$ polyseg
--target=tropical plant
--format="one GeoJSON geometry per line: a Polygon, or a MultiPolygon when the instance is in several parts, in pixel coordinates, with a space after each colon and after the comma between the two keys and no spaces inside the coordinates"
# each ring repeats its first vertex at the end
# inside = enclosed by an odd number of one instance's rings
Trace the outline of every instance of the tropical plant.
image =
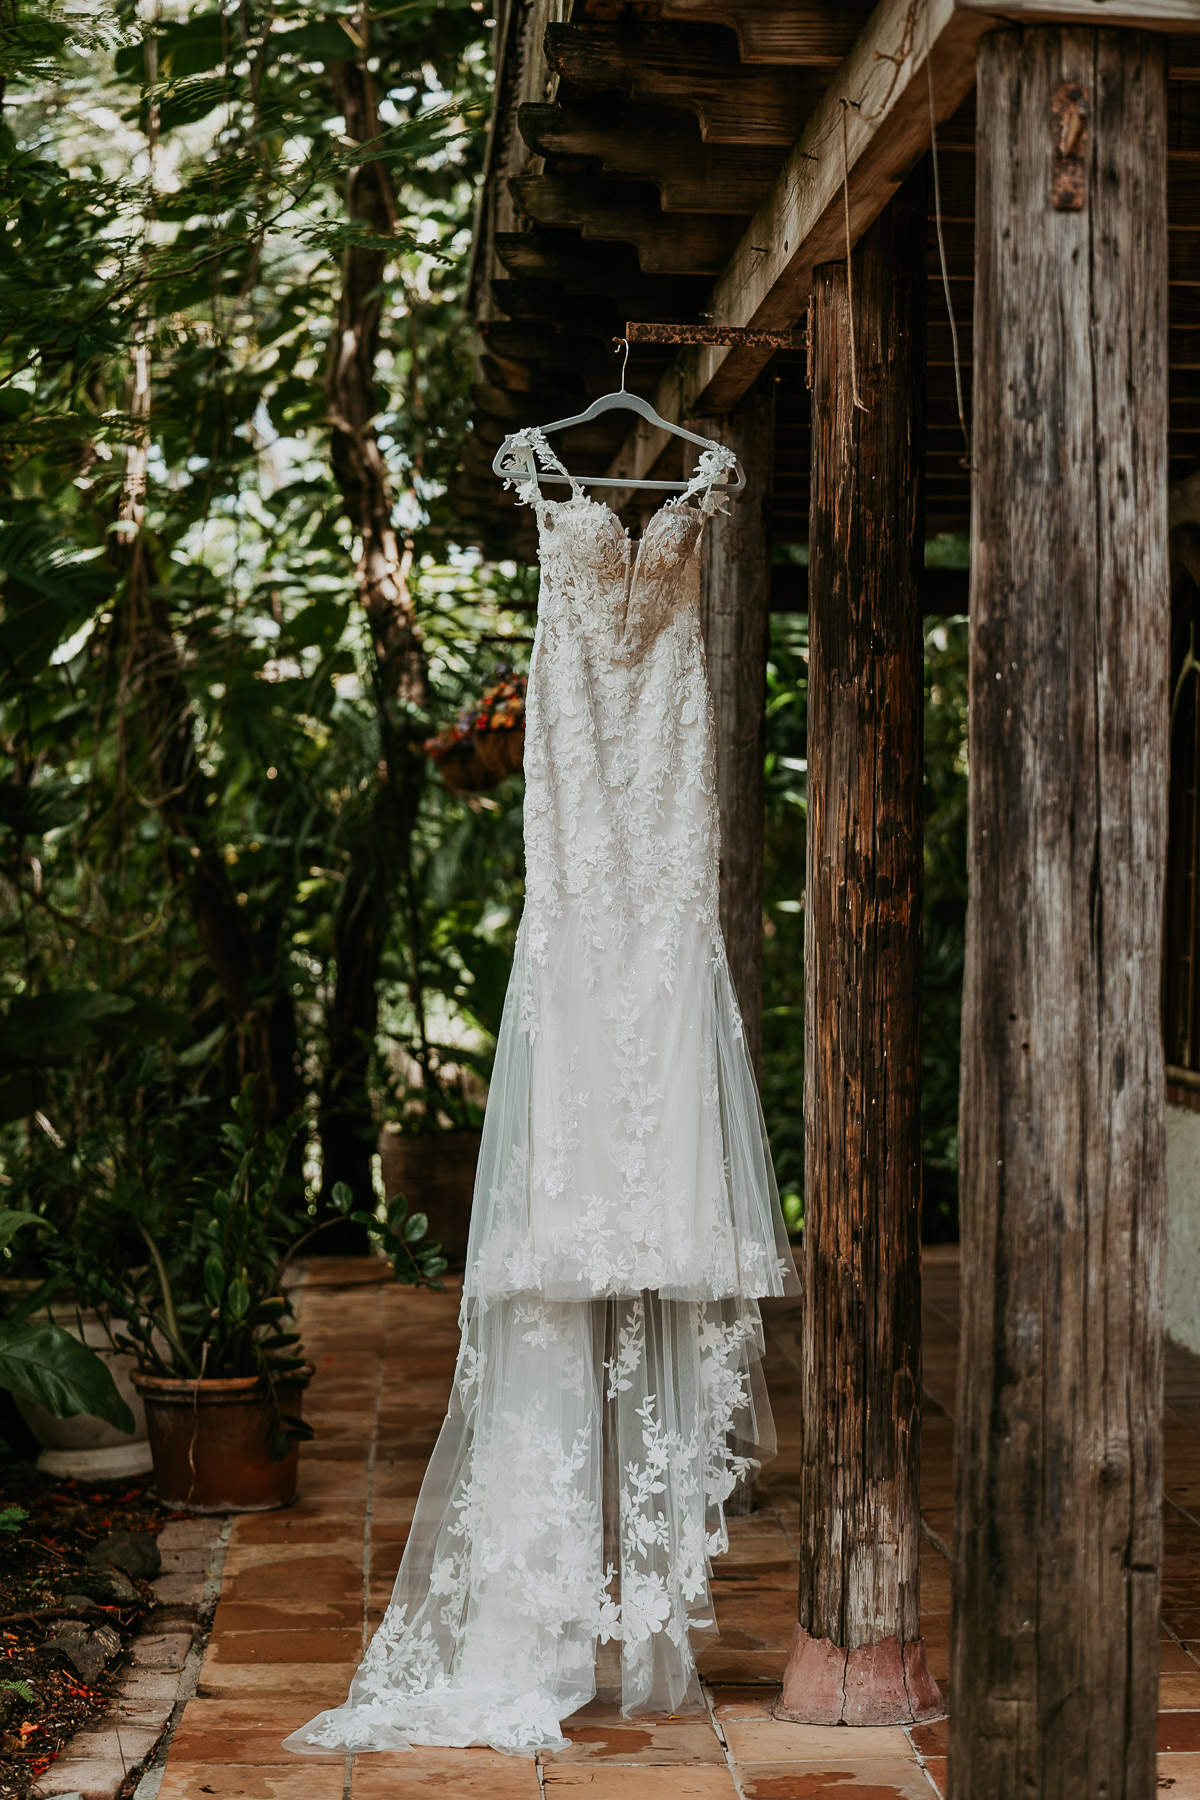
{"type": "MultiPolygon", "coordinates": [[[[59,1284],[52,1280],[34,1288],[0,1320],[0,1385],[21,1399],[38,1403],[58,1419],[89,1413],[131,1433],[135,1424],[131,1411],[119,1393],[107,1364],[96,1352],[63,1327],[47,1318],[36,1317],[59,1284]]],[[[12,1209],[0,1210],[0,1249],[4,1248],[15,1233],[28,1226],[45,1229],[46,1222],[37,1215],[12,1209]]]]}
{"type": "MultiPolygon", "coordinates": [[[[255,1376],[269,1382],[299,1370],[304,1364],[284,1277],[291,1260],[322,1233],[297,1203],[296,1182],[287,1169],[299,1120],[263,1126],[249,1079],[222,1128],[225,1167],[217,1177],[160,1191],[118,1191],[85,1212],[77,1242],[58,1264],[75,1289],[109,1317],[116,1346],[134,1352],[143,1371],[180,1379],[222,1379],[255,1376]],[[140,1241],[143,1255],[135,1260],[129,1246],[140,1241]]],[[[425,1244],[426,1220],[408,1218],[398,1248],[391,1243],[392,1224],[364,1218],[371,1232],[387,1236],[397,1278],[408,1282],[432,1280],[446,1268],[436,1244],[425,1244]]],[[[347,1187],[338,1196],[340,1210],[349,1211],[353,1196],[347,1187]]]]}
{"type": "MultiPolygon", "coordinates": [[[[0,633],[0,995],[14,1009],[79,1002],[63,1036],[11,1048],[0,1066],[0,1153],[19,1187],[35,1163],[63,1167],[58,1142],[87,1170],[125,1121],[111,1106],[147,1044],[160,1051],[155,1102],[195,1103],[193,1151],[202,1169],[218,1156],[216,1122],[248,1073],[266,1123],[305,1116],[293,1153],[318,1210],[344,1182],[362,1211],[374,1203],[369,1159],[399,1071],[388,1065],[397,1035],[413,1046],[433,1121],[458,1103],[458,1055],[443,1085],[422,982],[433,977],[441,1037],[461,1038],[451,990],[469,986],[474,926],[445,929],[421,886],[450,835],[492,820],[429,789],[416,745],[479,684],[479,636],[511,634],[503,604],[512,581],[451,550],[446,488],[467,410],[466,322],[458,309],[486,79],[486,21],[470,6],[419,0],[400,8],[240,0],[238,5],[116,0],[90,8],[18,5],[3,12],[0,240],[0,633]],[[437,609],[421,618],[423,585],[437,609]]],[[[487,1045],[470,1025],[461,1049],[486,1065],[487,1045]]],[[[495,961],[489,932],[477,959],[495,961]]]]}

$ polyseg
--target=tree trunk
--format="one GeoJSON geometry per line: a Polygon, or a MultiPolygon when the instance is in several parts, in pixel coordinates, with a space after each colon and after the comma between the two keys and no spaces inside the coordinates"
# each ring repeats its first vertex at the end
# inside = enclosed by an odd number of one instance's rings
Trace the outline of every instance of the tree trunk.
{"type": "Polygon", "coordinates": [[[923,179],[912,178],[866,235],[853,255],[853,329],[844,264],[820,267],[814,276],[812,485],[809,570],[808,861],[806,893],[805,1181],[799,1621],[777,1716],[813,1723],[884,1724],[932,1716],[942,1705],[926,1667],[919,1617],[920,1273],[920,987],[922,904],[922,629],[925,214],[923,179]]]}
{"type": "Polygon", "coordinates": [[[978,63],[973,544],[971,608],[969,906],[964,990],[961,1173],[964,1279],[956,1467],[956,1583],[950,1771],[955,1800],[1147,1800],[1154,1793],[1160,1549],[1162,1276],[1164,1240],[1164,1083],[1159,991],[1167,771],[1167,565],[1165,88],[1163,38],[1127,32],[1040,27],[985,37],[978,63]]]}
{"type": "MultiPolygon", "coordinates": [[[[166,839],[165,859],[171,880],[185,888],[197,931],[225,1003],[232,1030],[228,1068],[233,1081],[256,1077],[256,1111],[262,1124],[280,1124],[298,1109],[300,1088],[295,1010],[287,973],[282,917],[250,929],[220,849],[213,843],[209,804],[212,784],[203,773],[197,754],[191,701],[165,595],[156,581],[144,529],[152,399],[151,343],[144,319],[139,320],[131,350],[128,410],[139,426],[127,449],[112,557],[123,578],[109,633],[109,660],[116,673],[112,698],[119,760],[126,760],[129,735],[139,730],[166,839]],[[140,708],[128,704],[133,692],[142,700],[140,708]]],[[[157,65],[148,39],[147,74],[153,81],[157,65]]],[[[155,114],[152,109],[150,146],[153,151],[155,114]]]]}
{"type": "MultiPolygon", "coordinates": [[[[332,426],[331,461],[346,512],[359,539],[358,595],[371,628],[381,754],[375,791],[351,843],[333,930],[334,989],[328,1015],[327,1059],[320,1108],[324,1198],[339,1181],[350,1187],[359,1206],[374,1206],[370,1162],[377,1130],[368,1084],[378,1022],[377,990],[381,958],[395,912],[408,891],[413,832],[419,811],[424,765],[412,747],[427,729],[419,715],[426,698],[424,659],[406,582],[411,553],[400,542],[393,521],[393,492],[375,427],[378,404],[377,364],[387,252],[355,245],[345,251],[338,317],[330,351],[327,389],[332,426]]],[[[366,65],[366,9],[358,19],[364,42],[361,60],[336,63],[329,69],[349,139],[366,144],[379,134],[372,81],[366,65]]],[[[346,192],[346,216],[381,236],[393,231],[396,207],[386,164],[375,158],[349,171],[346,192]]],[[[358,1247],[352,1235],[342,1244],[330,1231],[322,1244],[326,1250],[358,1247]]]]}
{"type": "Polygon", "coordinates": [[[741,1011],[745,1038],[756,1077],[762,1077],[762,928],[766,666],[769,628],[770,554],[767,525],[774,412],[773,384],[760,380],[736,413],[694,422],[693,429],[726,444],[739,456],[747,485],[726,514],[717,513],[709,525],[702,585],[701,614],[709,680],[714,700],[718,800],[721,835],[720,917],[733,983],[741,1011]]]}

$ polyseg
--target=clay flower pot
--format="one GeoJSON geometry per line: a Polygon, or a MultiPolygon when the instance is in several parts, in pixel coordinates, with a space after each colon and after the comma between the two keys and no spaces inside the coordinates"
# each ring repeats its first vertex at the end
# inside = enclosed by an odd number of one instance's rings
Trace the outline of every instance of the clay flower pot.
{"type": "MultiPolygon", "coordinates": [[[[285,1507],[297,1498],[298,1444],[293,1440],[285,1457],[272,1461],[269,1443],[272,1415],[258,1377],[180,1381],[137,1372],[132,1379],[144,1403],[157,1488],[167,1506],[197,1513],[251,1512],[285,1507]]],[[[274,1383],[280,1412],[300,1416],[303,1392],[313,1371],[311,1365],[274,1383]]]]}
{"type": "Polygon", "coordinates": [[[428,1213],[430,1239],[441,1243],[443,1252],[453,1267],[466,1259],[475,1178],[482,1133],[478,1127],[446,1132],[407,1134],[385,1127],[378,1141],[385,1198],[390,1200],[403,1192],[413,1210],[428,1213]]]}

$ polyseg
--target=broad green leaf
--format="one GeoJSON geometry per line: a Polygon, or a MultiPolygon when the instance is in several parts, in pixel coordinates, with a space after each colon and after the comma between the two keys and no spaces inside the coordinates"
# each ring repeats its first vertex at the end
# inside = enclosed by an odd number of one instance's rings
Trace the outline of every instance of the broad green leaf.
{"type": "Polygon", "coordinates": [[[290,30],[273,33],[269,41],[273,58],[285,55],[297,57],[306,61],[322,62],[354,58],[358,44],[347,25],[340,20],[328,19],[316,21],[290,30]]]}
{"type": "Polygon", "coordinates": [[[5,578],[0,594],[4,610],[0,625],[0,699],[16,692],[42,672],[58,646],[112,592],[113,572],[91,554],[82,556],[77,547],[62,536],[55,525],[37,514],[0,526],[0,572],[5,578]]]}
{"type": "Polygon", "coordinates": [[[289,623],[286,630],[288,640],[294,648],[301,649],[317,646],[328,649],[334,646],[345,628],[349,609],[344,605],[323,599],[309,606],[289,623]]]}
{"type": "Polygon", "coordinates": [[[0,828],[24,837],[40,837],[52,830],[71,824],[83,815],[87,799],[81,790],[69,782],[44,782],[36,787],[0,783],[0,828]]]}
{"type": "Polygon", "coordinates": [[[0,1321],[0,1384],[19,1397],[41,1404],[57,1419],[89,1414],[102,1418],[119,1429],[131,1433],[135,1427],[133,1415],[117,1389],[110,1370],[99,1355],[63,1328],[49,1322],[30,1325],[0,1321]]]}
{"type": "Polygon", "coordinates": [[[428,1216],[424,1213],[419,1212],[413,1214],[406,1222],[403,1233],[404,1241],[409,1244],[413,1243],[424,1237],[428,1230],[428,1216]]]}
{"type": "Polygon", "coordinates": [[[225,1275],[221,1257],[217,1251],[213,1250],[206,1256],[203,1267],[203,1281],[206,1294],[211,1304],[215,1307],[219,1306],[225,1291],[225,1275]]]}
{"type": "Polygon", "coordinates": [[[27,1224],[33,1224],[43,1228],[52,1229],[48,1221],[39,1214],[23,1210],[0,1208],[0,1249],[4,1248],[16,1232],[27,1224]]]}
{"type": "Polygon", "coordinates": [[[106,991],[66,988],[56,992],[16,997],[0,1016],[0,1068],[61,1064],[98,1041],[103,1022],[132,1010],[133,999],[106,991]]]}

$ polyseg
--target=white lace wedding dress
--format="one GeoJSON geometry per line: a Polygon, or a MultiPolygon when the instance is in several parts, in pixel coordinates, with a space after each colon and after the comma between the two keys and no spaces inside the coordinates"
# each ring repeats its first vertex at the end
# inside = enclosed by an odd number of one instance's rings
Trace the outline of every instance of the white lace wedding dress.
{"type": "MultiPolygon", "coordinates": [[[[562,1721],[595,1695],[597,1643],[619,1645],[623,1710],[676,1711],[699,1699],[690,1633],[714,1629],[708,1559],[727,1547],[723,1502],[775,1444],[761,1376],[759,1298],[798,1291],[718,921],[718,842],[712,714],[699,621],[699,553],[713,483],[734,459],[708,451],[686,493],[659,508],[638,543],[573,481],[569,499],[545,499],[532,481],[517,488],[540,522],[541,594],[527,700],[525,766],[526,899],[486,1113],[462,1303],[462,1339],[450,1407],[422,1487],[392,1600],[343,1704],[286,1740],[300,1751],[478,1744],[525,1752],[564,1747],[562,1721]]],[[[538,432],[518,434],[544,467],[562,468],[538,432]]]]}

